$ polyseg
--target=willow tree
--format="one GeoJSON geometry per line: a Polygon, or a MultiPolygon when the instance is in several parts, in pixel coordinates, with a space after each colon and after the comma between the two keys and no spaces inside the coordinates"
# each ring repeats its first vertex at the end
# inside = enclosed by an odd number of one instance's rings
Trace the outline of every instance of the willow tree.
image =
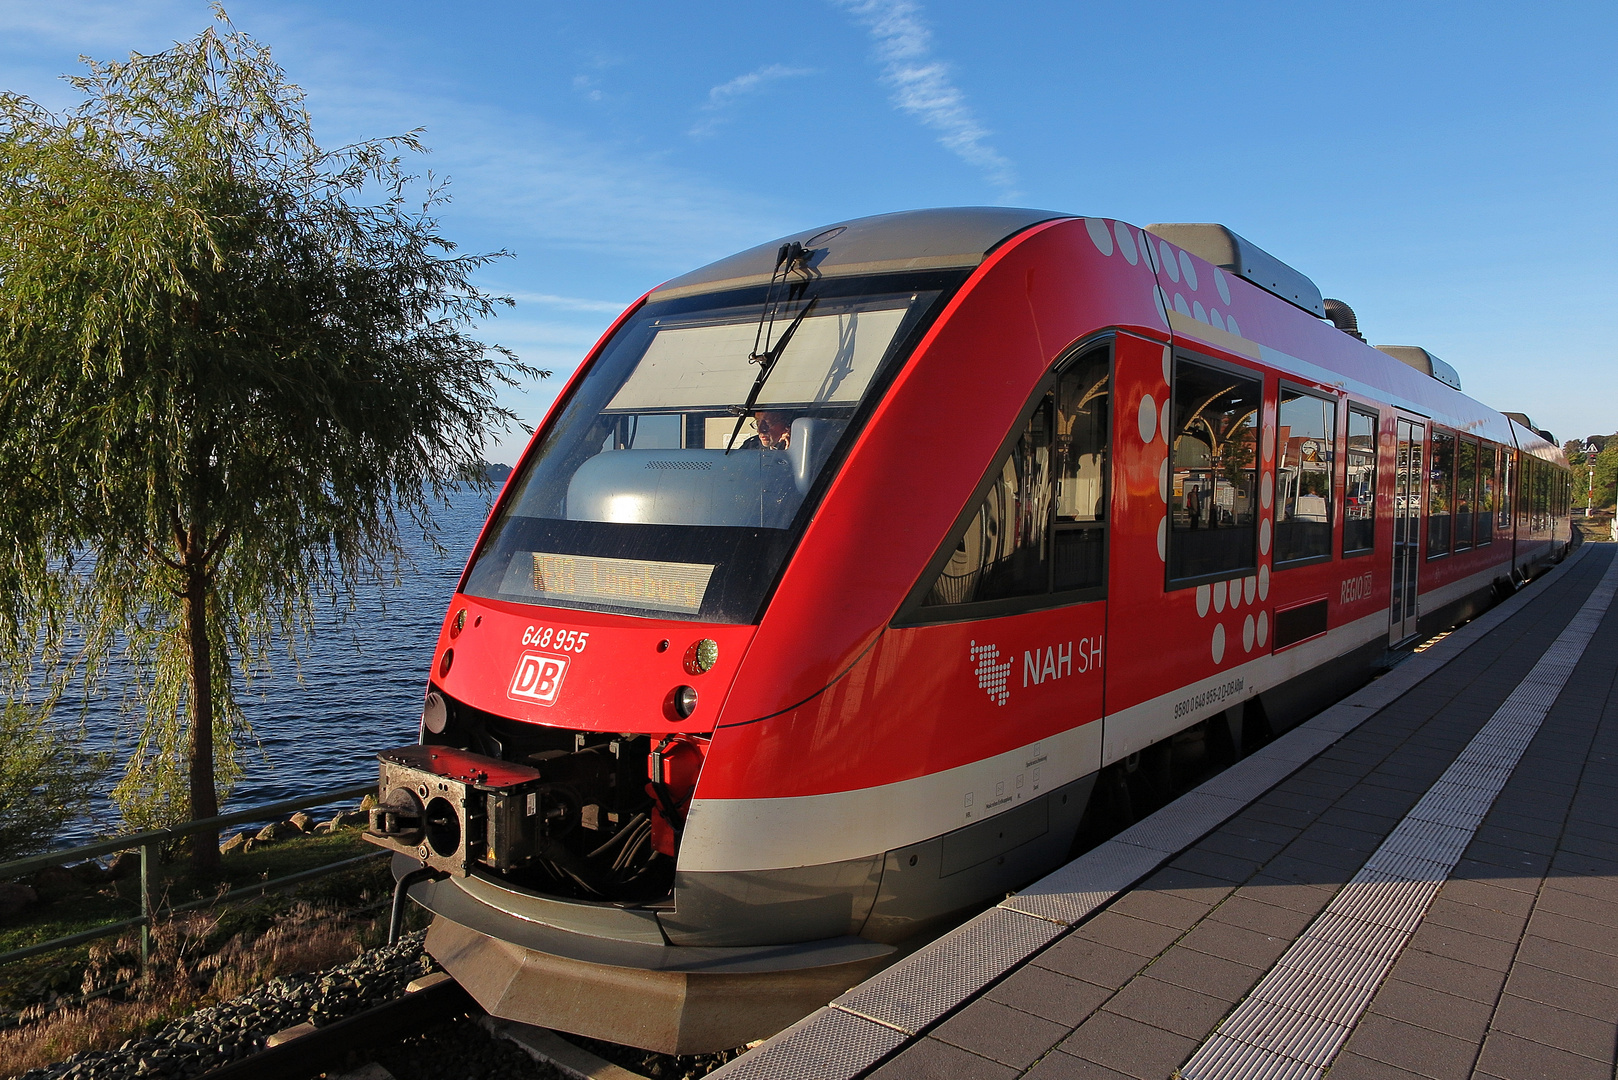
{"type": "MultiPolygon", "coordinates": [[[[322,151],[313,138],[303,99],[262,45],[234,29],[217,8],[217,25],[163,53],[98,64],[68,81],[83,97],[76,107],[56,114],[19,95],[0,95],[0,605],[14,687],[39,683],[41,666],[91,673],[119,652],[132,659],[145,723],[116,794],[131,824],[213,816],[236,776],[246,725],[236,691],[277,642],[306,642],[318,598],[351,596],[355,581],[394,572],[401,554],[400,525],[434,533],[433,513],[455,481],[478,470],[487,428],[513,419],[494,399],[499,385],[537,372],[473,336],[474,325],[510,301],[480,291],[471,275],[495,255],[457,254],[435,218],[444,190],[432,184],[416,203],[400,155],[421,150],[415,133],[322,151]]],[[[201,835],[192,850],[199,867],[217,861],[217,835],[201,835]]],[[[334,697],[364,687],[331,687],[334,697]]]]}

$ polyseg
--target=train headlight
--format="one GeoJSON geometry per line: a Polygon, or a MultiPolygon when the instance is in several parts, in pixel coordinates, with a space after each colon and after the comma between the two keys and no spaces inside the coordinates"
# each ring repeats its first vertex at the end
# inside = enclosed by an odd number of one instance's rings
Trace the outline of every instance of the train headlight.
{"type": "Polygon", "coordinates": [[[442,695],[435,691],[431,691],[426,695],[422,716],[422,724],[427,731],[434,734],[442,734],[447,727],[448,717],[447,705],[442,695]]]}
{"type": "Polygon", "coordinates": [[[695,688],[688,685],[684,685],[676,688],[673,697],[673,704],[676,712],[681,719],[689,718],[695,710],[698,699],[698,694],[695,688]]]}
{"type": "Polygon", "coordinates": [[[683,659],[684,667],[688,674],[695,675],[703,674],[712,669],[718,660],[718,643],[711,638],[704,638],[693,643],[687,650],[683,659]]]}

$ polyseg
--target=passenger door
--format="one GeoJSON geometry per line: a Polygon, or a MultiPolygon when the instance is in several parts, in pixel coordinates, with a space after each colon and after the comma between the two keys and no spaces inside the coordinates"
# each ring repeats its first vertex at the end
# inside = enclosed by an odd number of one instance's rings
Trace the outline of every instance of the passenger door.
{"type": "Polygon", "coordinates": [[[1393,490],[1392,587],[1391,591],[1389,645],[1396,645],[1417,633],[1418,603],[1417,586],[1420,561],[1420,542],[1424,469],[1425,425],[1424,420],[1402,416],[1396,417],[1396,455],[1393,490]]]}

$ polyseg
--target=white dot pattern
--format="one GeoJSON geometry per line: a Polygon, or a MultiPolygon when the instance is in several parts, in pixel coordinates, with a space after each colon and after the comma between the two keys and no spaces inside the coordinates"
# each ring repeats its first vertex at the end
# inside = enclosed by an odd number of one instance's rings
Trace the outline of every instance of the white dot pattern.
{"type": "Polygon", "coordinates": [[[1212,584],[1212,601],[1214,610],[1217,614],[1223,612],[1226,604],[1228,583],[1223,580],[1212,584]]]}
{"type": "Polygon", "coordinates": [[[1174,251],[1166,241],[1161,244],[1161,268],[1166,271],[1172,282],[1178,283],[1180,279],[1180,273],[1174,251]]]}
{"type": "Polygon", "coordinates": [[[1012,665],[1010,660],[998,663],[999,651],[997,646],[987,644],[980,647],[973,640],[970,644],[970,655],[976,666],[975,671],[979,687],[998,705],[1004,706],[1009,697],[1009,676],[1012,665]]]}
{"type": "Polygon", "coordinates": [[[1114,228],[1117,241],[1118,249],[1130,265],[1138,265],[1139,257],[1132,229],[1128,226],[1121,222],[1116,222],[1114,228]]]}
{"type": "Polygon", "coordinates": [[[1143,395],[1138,411],[1138,425],[1140,437],[1144,443],[1151,443],[1155,437],[1158,418],[1156,403],[1151,395],[1143,395]]]}
{"type": "Polygon", "coordinates": [[[1247,615],[1244,621],[1242,633],[1244,651],[1250,652],[1254,646],[1255,636],[1255,618],[1251,615],[1247,615]]]}
{"type": "Polygon", "coordinates": [[[1198,287],[1198,282],[1195,267],[1188,253],[1181,250],[1178,255],[1178,259],[1181,272],[1189,289],[1196,291],[1198,287]]]}
{"type": "Polygon", "coordinates": [[[1215,267],[1213,271],[1214,281],[1222,303],[1229,306],[1231,302],[1230,290],[1226,276],[1220,268],[1215,267]]]}
{"type": "Polygon", "coordinates": [[[1212,639],[1212,655],[1215,665],[1221,664],[1224,657],[1226,641],[1226,636],[1224,627],[1222,623],[1215,626],[1212,639]]]}
{"type": "Polygon", "coordinates": [[[1256,627],[1256,639],[1259,646],[1261,647],[1265,645],[1267,641],[1268,631],[1268,613],[1265,611],[1261,611],[1258,616],[1256,627]]]}
{"type": "Polygon", "coordinates": [[[1112,235],[1105,221],[1097,218],[1085,218],[1086,228],[1093,242],[1102,255],[1109,256],[1113,253],[1113,240],[1112,235]]]}

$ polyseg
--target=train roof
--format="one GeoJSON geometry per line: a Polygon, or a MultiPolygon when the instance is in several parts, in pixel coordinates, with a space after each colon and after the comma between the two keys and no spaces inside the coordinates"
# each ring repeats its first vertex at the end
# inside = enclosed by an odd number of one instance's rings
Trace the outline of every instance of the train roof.
{"type": "MultiPolygon", "coordinates": [[[[664,283],[646,296],[651,302],[768,283],[777,269],[778,255],[784,245],[796,243],[811,251],[808,265],[817,277],[839,277],[913,270],[971,268],[1012,237],[1036,225],[1077,215],[1041,209],[1000,207],[947,207],[906,211],[856,218],[790,234],[715,261],[664,283]]],[[[1362,365],[1375,355],[1400,362],[1371,380],[1390,392],[1402,384],[1426,410],[1446,414],[1445,423],[1501,441],[1512,441],[1534,455],[1553,459],[1560,453],[1546,432],[1535,430],[1525,417],[1506,417],[1460,392],[1460,379],[1453,368],[1423,348],[1412,346],[1362,346],[1366,352],[1354,354],[1362,365]],[[1399,379],[1395,372],[1414,370],[1431,379],[1424,390],[1399,379]]],[[[1154,223],[1144,230],[1169,242],[1317,318],[1327,319],[1321,292],[1311,278],[1222,225],[1210,223],[1154,223]]]]}
{"type": "Polygon", "coordinates": [[[911,270],[975,267],[1006,238],[1042,222],[1074,215],[1037,209],[994,207],[965,207],[924,209],[865,217],[788,235],[719,260],[664,283],[648,296],[649,302],[769,282],[781,245],[797,242],[814,251],[809,265],[819,276],[842,276],[911,270]]]}

